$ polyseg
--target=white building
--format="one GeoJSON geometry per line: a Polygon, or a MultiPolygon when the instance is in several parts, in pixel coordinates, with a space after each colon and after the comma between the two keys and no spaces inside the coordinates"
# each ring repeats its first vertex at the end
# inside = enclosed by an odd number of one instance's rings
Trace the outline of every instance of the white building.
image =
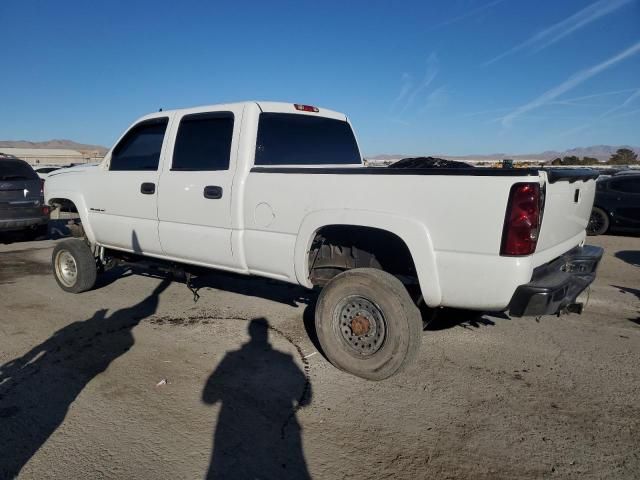
{"type": "Polygon", "coordinates": [[[22,148],[0,147],[0,153],[7,155],[11,155],[26,161],[33,166],[38,165],[68,165],[72,163],[86,163],[98,161],[102,159],[102,155],[98,152],[82,152],[75,150],[68,149],[26,148],[22,148]]]}

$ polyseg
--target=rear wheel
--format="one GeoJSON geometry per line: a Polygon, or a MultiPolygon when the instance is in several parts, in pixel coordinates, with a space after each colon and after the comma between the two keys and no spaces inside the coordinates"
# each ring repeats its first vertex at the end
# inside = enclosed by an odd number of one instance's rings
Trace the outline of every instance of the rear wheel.
{"type": "Polygon", "coordinates": [[[376,269],[365,268],[349,270],[334,277],[323,289],[317,303],[315,321],[318,338],[326,356],[336,367],[360,377],[372,380],[382,380],[397,373],[413,360],[420,346],[422,326],[421,315],[404,286],[397,278],[386,272],[376,269]]]}
{"type": "Polygon", "coordinates": [[[605,234],[609,228],[610,223],[608,215],[605,211],[598,207],[593,207],[587,228],[586,230],[588,235],[592,235],[592,236],[605,234]]]}
{"type": "Polygon", "coordinates": [[[69,239],[58,243],[53,250],[52,261],[55,279],[60,287],[67,292],[76,293],[80,293],[89,290],[94,286],[97,276],[97,269],[96,260],[88,245],[83,240],[75,239],[69,239]]]}

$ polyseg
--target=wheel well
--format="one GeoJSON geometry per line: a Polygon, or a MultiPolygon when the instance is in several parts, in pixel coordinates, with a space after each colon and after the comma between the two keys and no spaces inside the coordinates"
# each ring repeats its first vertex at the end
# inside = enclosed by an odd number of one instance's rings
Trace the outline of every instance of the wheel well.
{"type": "Polygon", "coordinates": [[[49,200],[49,206],[60,209],[60,212],[73,213],[78,213],[77,207],[71,200],[63,198],[55,198],[49,200]]]}
{"type": "Polygon", "coordinates": [[[414,262],[409,249],[404,241],[397,235],[385,230],[371,227],[347,225],[331,225],[323,227],[317,231],[312,242],[308,257],[309,279],[313,285],[323,286],[333,277],[344,271],[355,268],[374,268],[386,271],[396,276],[406,284],[418,285],[417,274],[414,262]]]}
{"type": "Polygon", "coordinates": [[[597,208],[605,212],[606,215],[609,216],[611,215],[609,209],[603,206],[598,204],[594,204],[592,208],[597,208]]]}

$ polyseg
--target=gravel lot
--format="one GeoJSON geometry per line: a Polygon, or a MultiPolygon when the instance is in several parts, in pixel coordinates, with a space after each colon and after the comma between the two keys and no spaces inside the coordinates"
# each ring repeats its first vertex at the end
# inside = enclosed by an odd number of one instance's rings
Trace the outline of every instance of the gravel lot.
{"type": "Polygon", "coordinates": [[[0,479],[20,472],[19,478],[90,478],[165,479],[220,478],[487,478],[593,478],[640,479],[640,237],[605,236],[589,239],[607,250],[584,315],[519,319],[447,310],[424,336],[418,361],[402,374],[375,384],[335,370],[316,350],[311,328],[314,295],[305,290],[268,281],[213,274],[205,280],[197,304],[183,283],[119,271],[104,276],[98,289],[79,295],[64,294],[57,286],[48,267],[53,241],[0,244],[0,479]]]}

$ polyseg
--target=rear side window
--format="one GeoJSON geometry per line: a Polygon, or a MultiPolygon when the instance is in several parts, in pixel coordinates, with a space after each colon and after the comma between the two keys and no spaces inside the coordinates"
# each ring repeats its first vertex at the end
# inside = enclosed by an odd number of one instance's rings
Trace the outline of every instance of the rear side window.
{"type": "Polygon", "coordinates": [[[361,164],[361,159],[354,135],[349,124],[345,121],[299,114],[267,113],[261,113],[259,123],[255,159],[255,165],[312,165],[335,164],[361,164]]]}
{"type": "Polygon", "coordinates": [[[640,179],[630,178],[625,179],[621,179],[610,181],[610,188],[613,190],[626,193],[640,193],[640,179]]]}
{"type": "Polygon", "coordinates": [[[187,115],[181,120],[176,139],[173,157],[172,170],[201,171],[225,170],[229,168],[234,121],[234,115],[230,112],[217,112],[215,113],[208,113],[187,115]]]}
{"type": "Polygon", "coordinates": [[[11,180],[31,180],[39,178],[31,166],[22,160],[10,159],[0,159],[0,180],[8,181],[11,180]]]}
{"type": "Polygon", "coordinates": [[[167,117],[144,121],[133,127],[118,144],[113,151],[110,164],[110,170],[115,171],[134,171],[138,170],[151,171],[157,170],[163,141],[168,121],[167,117]]]}

